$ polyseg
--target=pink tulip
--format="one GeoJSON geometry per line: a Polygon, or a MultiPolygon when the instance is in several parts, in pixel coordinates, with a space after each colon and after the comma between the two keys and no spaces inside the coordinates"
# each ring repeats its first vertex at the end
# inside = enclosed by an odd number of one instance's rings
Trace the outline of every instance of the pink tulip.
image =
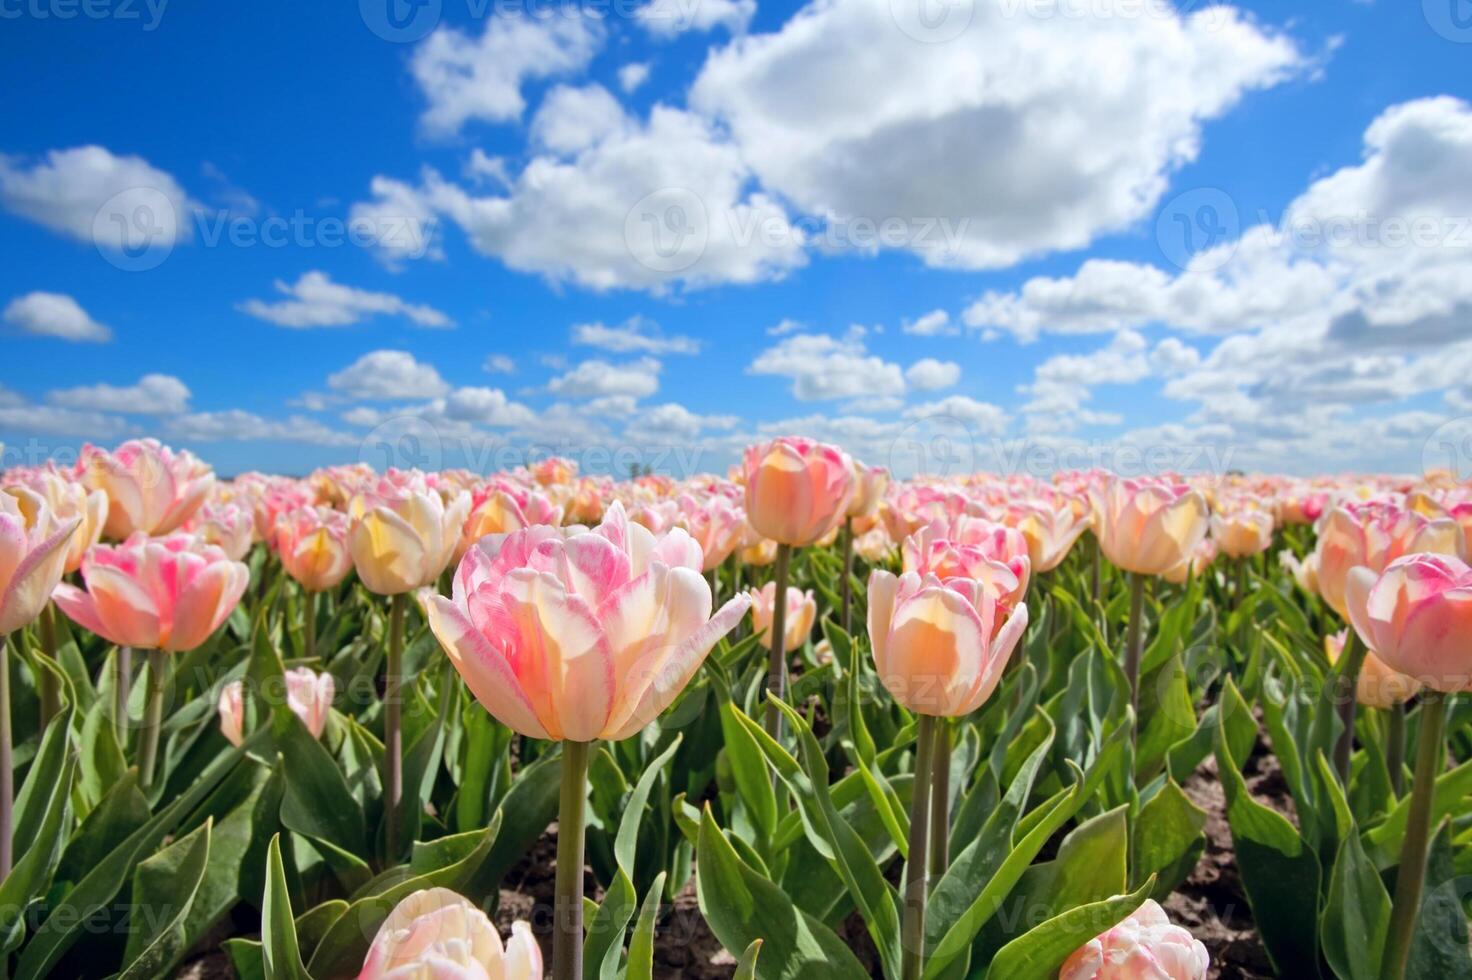
{"type": "MultiPolygon", "coordinates": [[[[305,667],[298,667],[284,672],[287,706],[296,715],[315,738],[320,738],[329,717],[335,691],[335,681],[332,675],[326,672],[319,674],[305,667]]],[[[222,688],[218,703],[221,731],[232,745],[241,746],[244,736],[244,689],[242,680],[234,680],[222,688]]]]}
{"type": "Polygon", "coordinates": [[[117,546],[98,545],[89,550],[80,567],[86,590],[64,583],[56,586],[53,596],[59,608],[78,625],[120,646],[179,652],[192,650],[202,645],[233,611],[249,582],[249,571],[243,563],[229,559],[221,549],[184,532],[152,539],[139,532],[117,546]]]}
{"type": "Polygon", "coordinates": [[[1004,522],[1019,531],[1026,541],[1032,569],[1039,572],[1050,571],[1062,562],[1089,524],[1086,512],[1077,512],[1067,504],[1055,505],[1046,501],[1010,505],[1003,517],[1004,522]]]}
{"type": "Polygon", "coordinates": [[[1153,900],[1148,901],[1123,921],[1076,951],[1065,962],[1059,973],[1059,980],[1207,980],[1210,959],[1204,944],[1194,938],[1188,930],[1171,924],[1164,910],[1153,900]]]}
{"type": "Polygon", "coordinates": [[[701,547],[703,555],[703,572],[720,567],[742,542],[746,527],[745,517],[740,507],[725,497],[713,494],[700,497],[690,494],[683,494],[678,499],[680,510],[679,523],[701,547]]]}
{"type": "MultiPolygon", "coordinates": [[[[1356,699],[1359,704],[1374,708],[1387,709],[1410,700],[1422,691],[1422,685],[1416,680],[1392,669],[1372,651],[1366,651],[1357,682],[1356,699]]],[[[1348,628],[1324,637],[1325,654],[1331,664],[1336,664],[1341,656],[1348,637],[1348,628]]]]}
{"type": "Polygon", "coordinates": [[[846,510],[846,516],[853,519],[871,518],[877,514],[891,481],[890,473],[886,468],[877,466],[867,466],[854,460],[854,475],[853,488],[846,510]]]}
{"type": "Polygon", "coordinates": [[[1313,596],[1320,594],[1318,578],[1318,555],[1311,554],[1300,560],[1291,552],[1286,549],[1278,553],[1278,561],[1283,568],[1289,571],[1298,587],[1307,594],[1313,596]]]}
{"type": "Polygon", "coordinates": [[[508,534],[537,524],[558,525],[562,519],[562,511],[545,494],[517,486],[507,479],[483,486],[472,494],[470,509],[452,561],[457,562],[479,540],[489,534],[508,534]]]}
{"type": "Polygon", "coordinates": [[[108,512],[107,494],[100,490],[90,490],[52,465],[22,474],[12,473],[16,483],[26,487],[44,498],[53,517],[61,523],[75,518],[78,522],[75,533],[69,538],[64,571],[69,573],[77,570],[87,549],[99,541],[108,512]]]}
{"type": "Polygon", "coordinates": [[[1217,556],[1219,550],[1216,543],[1211,537],[1202,539],[1190,558],[1162,574],[1163,579],[1173,584],[1185,584],[1190,578],[1200,578],[1210,566],[1217,556]]]}
{"type": "Polygon", "coordinates": [[[966,578],[942,579],[909,571],[899,577],[878,569],[870,575],[868,625],[878,677],[898,703],[916,713],[935,716],[961,716],[975,710],[991,695],[1028,622],[1027,605],[1019,604],[1008,613],[984,583],[966,578]]]}
{"type": "Polygon", "coordinates": [[[1229,558],[1241,558],[1255,555],[1267,550],[1272,544],[1275,525],[1274,517],[1270,512],[1249,506],[1229,506],[1221,512],[1214,513],[1210,520],[1210,535],[1220,552],[1229,558]]]}
{"type": "Polygon", "coordinates": [[[1352,567],[1363,566],[1378,574],[1402,556],[1415,553],[1431,553],[1463,557],[1465,547],[1460,527],[1450,518],[1431,519],[1405,507],[1398,499],[1378,498],[1361,503],[1347,503],[1329,510],[1319,528],[1316,551],[1319,589],[1326,603],[1344,618],[1350,616],[1346,597],[1347,579],[1352,567]]]}
{"type": "Polygon", "coordinates": [[[744,594],[732,599],[711,618],[712,592],[699,570],[703,564],[698,545],[680,528],[658,539],[646,529],[628,521],[621,505],[615,502],[597,529],[574,531],[564,538],[555,528],[539,526],[481,542],[467,553],[455,575],[453,599],[427,594],[423,599],[430,626],[475,696],[504,724],[525,736],[584,742],[599,738],[617,740],[638,732],[664,710],[689,681],[715,643],[739,621],[751,602],[744,594]]]}
{"type": "Polygon", "coordinates": [[[789,546],[806,546],[819,540],[843,519],[854,479],[852,464],[846,453],[836,447],[796,437],[781,437],[769,443],[749,447],[744,456],[745,506],[748,521],[762,536],[789,546]]]}
{"type": "Polygon", "coordinates": [[[337,587],[354,568],[347,542],[350,520],[346,514],[326,507],[304,507],[283,513],[278,517],[272,538],[284,569],[289,576],[309,592],[321,592],[337,587]]]}
{"type": "Polygon", "coordinates": [[[571,483],[577,478],[579,469],[578,464],[574,461],[554,456],[542,460],[531,466],[531,472],[537,483],[544,486],[563,485],[571,483]]]}
{"type": "Polygon", "coordinates": [[[9,486],[0,491],[0,644],[6,635],[27,625],[36,619],[45,607],[64,572],[70,542],[82,519],[76,515],[64,520],[55,514],[43,496],[23,486],[9,486]]]}
{"type": "Polygon", "coordinates": [[[180,528],[204,504],[214,484],[214,476],[210,469],[187,451],[176,452],[152,439],[128,440],[111,453],[89,445],[83,448],[78,465],[81,480],[89,487],[105,491],[109,501],[109,511],[104,532],[110,538],[120,540],[138,532],[150,535],[163,535],[180,528]]]}
{"type": "Polygon", "coordinates": [[[1106,482],[1090,489],[1096,532],[1102,553],[1119,569],[1143,575],[1160,575],[1181,564],[1191,556],[1208,529],[1208,505],[1202,493],[1183,484],[1157,480],[1137,480],[1112,477],[1106,482]]]}
{"type": "Polygon", "coordinates": [[[1416,554],[1399,558],[1379,574],[1364,566],[1353,568],[1347,576],[1345,597],[1351,621],[1362,640],[1391,669],[1444,694],[1472,690],[1472,569],[1458,557],[1430,554],[1416,554]]]}
{"type": "Polygon", "coordinates": [[[975,579],[984,583],[993,596],[1008,610],[1022,603],[1029,582],[1031,566],[1026,540],[1019,531],[979,518],[963,516],[950,521],[939,519],[907,538],[901,546],[904,571],[922,575],[931,574],[942,580],[957,578],[975,579]]]}
{"type": "Polygon", "coordinates": [[[544,971],[541,952],[527,922],[517,920],[511,926],[512,937],[504,946],[495,926],[482,910],[448,888],[431,888],[415,892],[402,899],[379,927],[357,980],[541,980],[544,971]]]}
{"type": "MultiPolygon", "coordinates": [[[[789,587],[786,592],[786,605],[784,625],[784,651],[791,651],[801,647],[810,635],[817,615],[817,604],[811,591],[806,592],[794,587],[789,587]]],[[[764,648],[770,650],[772,645],[771,631],[775,604],[775,582],[769,582],[760,590],[752,593],[751,613],[753,630],[759,634],[759,641],[764,648]]]]}
{"type": "Polygon", "coordinates": [[[909,484],[893,490],[881,505],[880,516],[891,538],[900,541],[937,519],[952,519],[972,512],[971,498],[959,490],[950,487],[922,484],[909,484]]]}
{"type": "Polygon", "coordinates": [[[249,552],[254,542],[255,534],[255,518],[253,510],[231,503],[219,504],[207,503],[185,524],[185,529],[207,543],[218,546],[233,560],[242,560],[249,552]]]}
{"type": "Polygon", "coordinates": [[[450,564],[470,508],[470,495],[462,490],[450,493],[448,502],[425,474],[390,471],[371,489],[360,492],[349,503],[348,511],[351,521],[347,542],[360,579],[367,590],[378,595],[399,595],[434,583],[450,564]]]}

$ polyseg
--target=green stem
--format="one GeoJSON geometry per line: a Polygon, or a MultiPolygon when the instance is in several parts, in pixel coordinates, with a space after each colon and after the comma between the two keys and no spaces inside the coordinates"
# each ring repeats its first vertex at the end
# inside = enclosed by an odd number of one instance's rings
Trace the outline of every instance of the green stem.
{"type": "Polygon", "coordinates": [[[553,980],[583,980],[583,877],[587,779],[591,743],[564,741],[562,745],[560,801],[555,878],[553,980]]]}
{"type": "Polygon", "coordinates": [[[943,719],[939,719],[936,724],[934,753],[931,766],[931,794],[929,856],[928,868],[932,882],[939,880],[949,866],[949,818],[950,772],[952,748],[950,725],[943,719]]]}
{"type": "MultiPolygon", "coordinates": [[[[1139,670],[1142,650],[1143,628],[1143,597],[1144,577],[1138,573],[1129,573],[1130,605],[1124,666],[1131,692],[1131,705],[1137,716],[1139,703],[1139,670]]],[[[1138,728],[1138,716],[1135,723],[1138,728]]]]}
{"type": "MultiPolygon", "coordinates": [[[[768,690],[773,697],[785,700],[787,679],[785,641],[786,597],[791,551],[791,545],[778,544],[774,567],[774,599],[770,635],[770,648],[768,682],[768,690]]],[[[780,740],[782,729],[782,717],[775,702],[769,701],[766,709],[765,726],[767,732],[775,739],[780,740]]]]}
{"type": "Polygon", "coordinates": [[[114,691],[115,727],[119,747],[126,755],[128,740],[129,714],[128,704],[131,687],[131,647],[119,646],[116,652],[114,662],[114,691]]]}
{"type": "Polygon", "coordinates": [[[1435,784],[1443,766],[1446,696],[1431,691],[1424,699],[1418,743],[1417,760],[1408,821],[1399,864],[1392,915],[1381,968],[1383,980],[1402,980],[1405,975],[1424,884],[1435,784]]]}
{"type": "Polygon", "coordinates": [[[1334,751],[1335,769],[1342,784],[1348,785],[1355,730],[1358,679],[1366,656],[1366,647],[1360,640],[1355,630],[1350,629],[1342,656],[1343,668],[1335,685],[1335,693],[1338,700],[1337,709],[1342,726],[1342,730],[1334,751]]]}
{"type": "Polygon", "coordinates": [[[12,867],[12,824],[13,802],[12,735],[10,698],[8,636],[0,634],[0,880],[7,878],[12,867]]]}
{"type": "Polygon", "coordinates": [[[936,718],[921,713],[917,718],[917,757],[912,792],[908,852],[905,867],[901,980],[920,980],[924,965],[924,943],[927,896],[927,850],[930,819],[932,757],[935,741],[936,718]]]}
{"type": "Polygon", "coordinates": [[[846,634],[852,635],[851,617],[852,597],[851,578],[852,574],[854,542],[853,535],[853,519],[849,517],[844,520],[842,533],[843,568],[840,593],[841,597],[841,624],[846,634]]]}
{"type": "Polygon", "coordinates": [[[1400,797],[1404,791],[1404,771],[1406,728],[1406,705],[1398,702],[1392,705],[1389,710],[1386,753],[1392,790],[1396,797],[1400,797]]]}
{"type": "Polygon", "coordinates": [[[309,661],[315,661],[316,657],[317,637],[317,611],[318,605],[317,592],[305,591],[303,598],[303,628],[304,648],[306,656],[309,661]]]}
{"type": "MultiPolygon", "coordinates": [[[[40,726],[43,731],[48,723],[60,712],[61,704],[60,693],[56,678],[50,670],[40,669],[35,671],[40,701],[40,726]]],[[[48,602],[41,612],[38,625],[42,651],[52,660],[56,659],[55,606],[48,602]]]]}
{"type": "Polygon", "coordinates": [[[402,797],[402,749],[401,700],[403,636],[407,594],[401,593],[393,596],[391,600],[387,657],[384,688],[385,750],[384,802],[386,851],[391,863],[400,852],[399,832],[399,810],[402,797]]]}
{"type": "Polygon", "coordinates": [[[1102,604],[1101,584],[1102,572],[1102,550],[1096,536],[1091,549],[1092,577],[1092,593],[1096,601],[1102,604]]]}
{"type": "Polygon", "coordinates": [[[140,737],[139,759],[141,788],[146,792],[152,788],[156,769],[164,690],[164,675],[167,669],[167,655],[163,650],[153,649],[148,651],[148,678],[145,711],[140,737]]]}

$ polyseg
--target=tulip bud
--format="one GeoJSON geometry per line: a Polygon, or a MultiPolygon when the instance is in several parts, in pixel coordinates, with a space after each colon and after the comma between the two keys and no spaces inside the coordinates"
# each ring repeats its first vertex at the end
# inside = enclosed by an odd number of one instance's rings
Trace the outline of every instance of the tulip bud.
{"type": "MultiPolygon", "coordinates": [[[[810,636],[817,614],[817,604],[811,591],[806,592],[790,586],[787,590],[784,629],[784,650],[791,651],[801,647],[810,636]]],[[[764,648],[770,650],[772,646],[771,630],[775,608],[775,582],[769,582],[762,589],[751,594],[752,601],[751,610],[753,630],[759,634],[759,641],[764,648]]]]}
{"type": "Polygon", "coordinates": [[[854,479],[853,466],[848,456],[836,447],[795,437],[783,437],[766,444],[749,447],[745,455],[745,503],[748,521],[762,536],[790,546],[806,546],[819,540],[842,520],[854,479]]]}
{"type": "Polygon", "coordinates": [[[6,635],[33,622],[45,607],[64,572],[69,542],[80,524],[80,518],[75,516],[64,520],[54,514],[45,498],[24,486],[9,486],[0,491],[0,644],[6,635]]]}
{"type": "Polygon", "coordinates": [[[1119,569],[1144,575],[1161,575],[1189,559],[1208,530],[1208,508],[1204,495],[1184,485],[1154,480],[1128,480],[1112,476],[1104,485],[1091,488],[1096,533],[1102,553],[1119,569]]]}
{"type": "Polygon", "coordinates": [[[1345,596],[1351,621],[1367,648],[1378,656],[1388,668],[1442,693],[1472,690],[1472,569],[1458,557],[1417,553],[1395,560],[1379,576],[1363,565],[1352,569],[1347,576],[1345,596]]]}
{"type": "Polygon", "coordinates": [[[543,964],[540,950],[526,921],[518,921],[512,924],[512,938],[503,946],[499,933],[483,911],[458,894],[444,887],[415,891],[400,901],[379,927],[357,980],[542,980],[543,964]]]}
{"type": "Polygon", "coordinates": [[[1123,921],[1079,949],[1066,960],[1059,973],[1059,980],[1206,980],[1210,963],[1206,947],[1185,929],[1171,924],[1164,910],[1153,900],[1148,901],[1123,921]]]}

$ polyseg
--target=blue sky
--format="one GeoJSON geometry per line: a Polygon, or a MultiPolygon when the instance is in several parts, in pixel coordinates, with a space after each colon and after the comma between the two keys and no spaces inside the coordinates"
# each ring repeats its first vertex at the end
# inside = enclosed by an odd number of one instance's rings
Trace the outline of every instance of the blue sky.
{"type": "Polygon", "coordinates": [[[7,465],[145,433],[193,449],[228,474],[254,468],[297,473],[331,461],[496,466],[527,452],[566,452],[598,470],[641,459],[668,471],[724,468],[745,441],[794,429],[837,440],[862,457],[904,469],[956,465],[1009,469],[1100,463],[1257,468],[1300,471],[1421,467],[1441,425],[1472,413],[1472,189],[1471,24],[1449,0],[1224,5],[1143,0],[837,0],[806,6],[749,0],[543,0],[528,12],[502,0],[230,5],[97,0],[0,0],[0,246],[0,435],[7,465]],[[390,3],[409,25],[401,35],[388,25],[390,3]]]}

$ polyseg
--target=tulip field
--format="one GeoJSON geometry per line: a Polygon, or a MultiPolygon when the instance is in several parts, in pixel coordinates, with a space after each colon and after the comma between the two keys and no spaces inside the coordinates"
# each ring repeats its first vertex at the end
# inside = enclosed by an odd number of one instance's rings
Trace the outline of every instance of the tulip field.
{"type": "Polygon", "coordinates": [[[146,439],[0,475],[0,958],[4,977],[394,978],[398,980],[757,978],[764,980],[1204,980],[1209,977],[1374,980],[1472,978],[1472,707],[1459,693],[1472,688],[1472,489],[1446,474],[1296,478],[1243,474],[893,475],[825,444],[793,436],[750,447],[726,475],[610,479],[555,457],[494,474],[325,467],[305,476],[217,475],[203,459],[146,439]]]}

